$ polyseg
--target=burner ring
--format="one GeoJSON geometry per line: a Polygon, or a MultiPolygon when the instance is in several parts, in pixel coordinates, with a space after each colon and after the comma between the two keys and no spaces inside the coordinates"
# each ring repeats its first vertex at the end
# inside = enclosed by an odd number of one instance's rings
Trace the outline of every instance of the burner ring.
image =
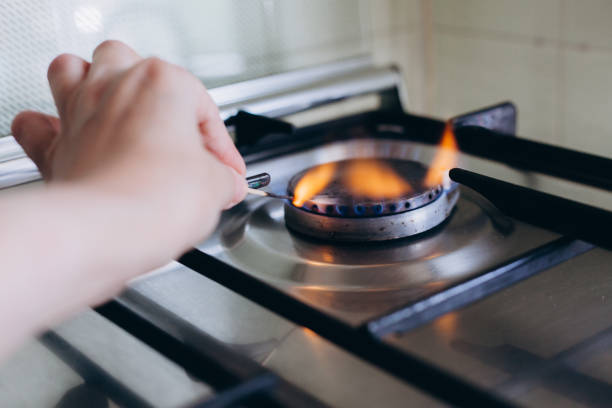
{"type": "Polygon", "coordinates": [[[412,210],[390,215],[371,217],[349,217],[345,218],[314,213],[294,206],[287,201],[284,206],[285,214],[285,221],[288,228],[302,234],[321,239],[354,242],[381,241],[401,238],[422,233],[442,223],[450,214],[459,196],[459,191],[456,184],[449,190],[444,190],[438,199],[425,206],[412,210]]]}
{"type": "MultiPolygon", "coordinates": [[[[440,186],[430,188],[423,186],[422,181],[425,177],[427,170],[420,162],[393,159],[384,161],[412,187],[410,192],[391,198],[376,200],[354,197],[350,193],[337,177],[321,192],[298,208],[288,201],[285,204],[285,221],[288,228],[294,231],[317,238],[342,241],[383,241],[415,235],[428,230],[442,223],[450,214],[459,196],[457,185],[453,183],[447,190],[440,186]]],[[[309,169],[295,175],[290,181],[288,187],[288,194],[292,195],[297,183],[309,169]]],[[[336,162],[340,168],[351,160],[336,162]]]]}
{"type": "Polygon", "coordinates": [[[441,195],[443,191],[442,187],[437,187],[428,189],[418,194],[407,197],[402,197],[391,200],[367,201],[361,200],[354,202],[338,203],[335,199],[318,198],[315,200],[307,200],[300,209],[308,212],[343,218],[355,217],[359,218],[374,217],[400,213],[416,209],[424,206],[434,201],[441,195]]]}

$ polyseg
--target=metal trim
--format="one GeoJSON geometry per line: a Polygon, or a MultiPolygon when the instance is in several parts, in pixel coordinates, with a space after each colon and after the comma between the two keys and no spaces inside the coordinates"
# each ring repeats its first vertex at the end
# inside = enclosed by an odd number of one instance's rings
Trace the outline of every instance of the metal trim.
{"type": "Polygon", "coordinates": [[[371,57],[367,56],[363,56],[330,63],[267,76],[210,89],[209,93],[218,105],[223,106],[239,103],[252,99],[258,98],[296,88],[328,78],[341,76],[350,72],[354,72],[372,67],[373,63],[371,57]]]}
{"type": "Polygon", "coordinates": [[[346,73],[340,77],[336,77],[306,85],[263,97],[251,99],[220,106],[220,114],[224,120],[242,110],[255,114],[276,117],[297,113],[318,106],[352,97],[373,93],[378,93],[399,87],[401,82],[401,77],[396,69],[388,68],[374,68],[353,73],[346,73]]]}
{"type": "Polygon", "coordinates": [[[40,179],[41,176],[35,164],[23,153],[20,157],[5,161],[0,163],[0,189],[6,188],[40,179]]]}
{"type": "Polygon", "coordinates": [[[20,158],[25,157],[25,153],[21,147],[13,137],[14,136],[7,136],[5,137],[0,137],[0,163],[20,158]]]}

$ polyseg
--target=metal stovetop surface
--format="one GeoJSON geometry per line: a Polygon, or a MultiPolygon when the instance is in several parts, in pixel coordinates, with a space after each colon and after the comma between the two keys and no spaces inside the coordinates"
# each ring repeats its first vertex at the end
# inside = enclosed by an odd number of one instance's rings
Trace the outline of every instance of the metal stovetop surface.
{"type": "MultiPolygon", "coordinates": [[[[268,221],[276,230],[263,229],[259,234],[276,234],[273,245],[255,239],[253,221],[258,211],[273,215],[281,203],[263,199],[253,199],[225,214],[216,234],[200,246],[210,253],[239,265],[240,269],[273,283],[325,310],[355,324],[397,303],[410,303],[410,292],[396,289],[426,286],[427,279],[447,285],[468,275],[445,275],[433,266],[446,255],[431,248],[462,248],[469,243],[481,242],[481,251],[492,250],[488,239],[516,243],[515,251],[555,239],[556,235],[516,222],[512,234],[503,234],[508,220],[500,217],[469,191],[465,190],[452,219],[440,229],[420,238],[432,246],[419,247],[420,240],[407,240],[358,251],[351,247],[333,246],[334,262],[311,259],[316,255],[322,257],[321,244],[299,238],[288,233],[277,214],[268,221]],[[271,266],[286,248],[285,260],[306,265],[314,275],[276,274],[271,266]],[[246,244],[253,245],[257,251],[259,269],[248,268],[245,259],[240,265],[237,250],[246,244]],[[331,295],[326,299],[305,297],[298,289],[314,287],[313,279],[331,295]],[[385,295],[364,299],[367,272],[385,295]],[[464,234],[453,232],[453,227],[469,221],[473,216],[478,221],[464,234]],[[245,226],[229,245],[223,234],[241,224],[245,226]],[[385,266],[395,269],[396,276],[403,278],[397,286],[382,271],[385,266]],[[364,309],[346,311],[346,305],[365,305],[364,309]],[[354,295],[352,304],[337,293],[354,295]],[[384,298],[394,290],[400,294],[394,299],[384,298]],[[410,280],[412,267],[422,272],[410,280]],[[450,241],[441,243],[441,236],[450,241]],[[324,302],[339,299],[339,303],[324,302]]],[[[516,353],[505,354],[504,343],[542,358],[553,357],[553,366],[558,367],[566,349],[606,328],[607,291],[602,266],[609,262],[609,253],[600,250],[554,268],[461,311],[452,313],[405,335],[388,335],[386,340],[488,388],[503,388],[511,399],[536,406],[558,400],[549,386],[537,387],[540,376],[525,385],[534,392],[521,394],[522,381],[515,383],[525,372],[506,371],[491,360],[498,357],[511,360],[516,353]],[[583,307],[581,299],[589,300],[597,310],[598,319],[592,319],[596,310],[583,307]],[[479,346],[469,349],[456,346],[464,343],[479,346]],[[523,341],[514,341],[526,333],[533,333],[523,341]],[[590,268],[587,276],[583,276],[585,264],[590,268]],[[490,348],[495,358],[486,358],[490,348]],[[546,323],[555,320],[560,324],[551,326],[546,323]],[[593,264],[583,262],[596,256],[593,264]],[[575,335],[571,339],[564,334],[569,331],[575,335]],[[550,340],[568,339],[564,344],[550,340]]],[[[160,319],[167,320],[180,331],[187,325],[217,339],[268,367],[333,406],[369,407],[384,401],[386,406],[433,406],[439,403],[421,392],[342,350],[309,330],[297,326],[277,315],[188,269],[176,264],[133,282],[120,299],[143,314],[155,309],[160,319]]],[[[291,155],[249,165],[249,174],[267,169],[275,178],[269,190],[280,192],[293,172],[319,162],[357,155],[389,155],[429,161],[433,148],[411,143],[376,140],[340,142],[291,155]]],[[[61,333],[68,342],[83,350],[83,345],[110,338],[117,329],[110,321],[93,331],[88,329],[91,318],[84,316],[74,323],[76,333],[61,333]]],[[[521,184],[544,181],[521,172],[464,157],[462,163],[471,169],[486,168],[487,172],[521,184]]],[[[67,378],[66,387],[72,387],[74,374],[66,375],[66,368],[46,369],[22,376],[24,389],[36,389],[34,378],[67,378]]],[[[605,379],[605,365],[589,362],[578,370],[595,367],[591,374],[605,379]]],[[[90,355],[94,361],[109,363],[109,356],[94,349],[90,355]]],[[[166,381],[156,381],[149,375],[150,384],[165,385],[166,381]]],[[[117,354],[117,367],[122,367],[124,358],[117,354]]],[[[472,257],[481,253],[468,251],[463,253],[472,257]]],[[[188,338],[185,342],[198,343],[198,338],[188,338]]]]}
{"type": "Polygon", "coordinates": [[[612,280],[609,251],[596,249],[543,272],[465,308],[448,313],[426,325],[406,333],[388,334],[384,340],[408,352],[414,353],[431,362],[522,405],[566,407],[608,407],[612,398],[612,280]]]}
{"type": "MultiPolygon", "coordinates": [[[[199,248],[239,269],[280,287],[304,301],[352,324],[357,325],[398,307],[467,279],[534,248],[558,238],[556,234],[509,219],[469,189],[461,188],[461,194],[455,210],[450,219],[438,227],[415,237],[377,243],[333,243],[302,236],[289,231],[284,222],[283,201],[258,197],[249,199],[224,215],[215,234],[199,248]]],[[[272,174],[273,182],[269,187],[270,191],[282,193],[291,177],[303,169],[319,163],[355,157],[388,157],[428,161],[433,151],[432,147],[411,142],[376,139],[358,139],[329,144],[248,166],[251,174],[266,171],[272,174]]]]}

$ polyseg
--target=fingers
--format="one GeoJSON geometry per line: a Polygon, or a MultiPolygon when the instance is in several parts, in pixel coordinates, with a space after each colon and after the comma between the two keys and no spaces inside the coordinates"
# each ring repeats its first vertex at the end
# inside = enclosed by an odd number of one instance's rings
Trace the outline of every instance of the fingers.
{"type": "Polygon", "coordinates": [[[48,67],[48,79],[55,103],[61,117],[65,116],[67,101],[80,82],[86,77],[90,64],[81,58],[77,56],[69,54],[62,54],[55,58],[48,67]]]}
{"type": "Polygon", "coordinates": [[[109,40],[101,43],[94,51],[91,64],[77,56],[69,54],[62,54],[53,60],[48,69],[48,78],[52,92],[60,117],[65,117],[70,96],[85,77],[97,80],[106,77],[110,78],[115,74],[126,70],[142,59],[140,56],[128,46],[118,41],[109,40]]]}
{"type": "Polygon", "coordinates": [[[239,174],[232,168],[230,170],[234,178],[234,193],[233,197],[231,201],[226,208],[230,208],[244,200],[247,193],[247,183],[244,174],[239,174]]]}
{"type": "Polygon", "coordinates": [[[106,76],[110,76],[126,70],[130,68],[142,59],[132,48],[121,42],[113,40],[107,40],[97,46],[93,53],[91,66],[88,75],[91,79],[96,80],[106,76]]]}
{"type": "Polygon", "coordinates": [[[218,157],[220,161],[231,167],[243,178],[246,172],[246,167],[243,159],[229,135],[225,126],[219,115],[218,110],[214,102],[202,85],[201,95],[199,99],[197,112],[200,130],[203,137],[206,148],[218,157]]]}
{"type": "Polygon", "coordinates": [[[216,105],[204,87],[200,85],[201,91],[197,110],[200,132],[203,138],[206,148],[218,158],[221,162],[230,167],[231,172],[234,179],[234,194],[232,199],[226,208],[230,208],[243,200],[247,193],[247,185],[245,177],[246,171],[246,166],[243,159],[229,135],[225,126],[221,119],[216,105]]]}
{"type": "Polygon", "coordinates": [[[44,178],[47,179],[51,176],[49,154],[53,142],[59,134],[60,130],[60,122],[58,118],[40,113],[29,111],[25,111],[17,115],[13,121],[11,127],[12,133],[15,138],[22,147],[28,156],[32,159],[39,169],[44,178]]]}

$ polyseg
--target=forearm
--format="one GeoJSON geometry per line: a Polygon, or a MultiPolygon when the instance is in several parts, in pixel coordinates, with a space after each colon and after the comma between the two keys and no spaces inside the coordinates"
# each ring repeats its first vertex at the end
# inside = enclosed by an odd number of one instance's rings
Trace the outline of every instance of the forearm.
{"type": "MultiPolygon", "coordinates": [[[[0,357],[25,337],[65,318],[75,311],[93,303],[100,302],[118,292],[127,280],[164,264],[184,250],[177,244],[179,231],[160,231],[155,217],[165,212],[144,206],[142,197],[104,194],[69,185],[57,187],[43,187],[0,201],[0,222],[2,226],[0,237],[0,258],[3,264],[0,274],[0,323],[4,329],[0,341],[0,357]],[[143,237],[150,237],[145,249],[140,247],[143,237]]],[[[216,221],[214,216],[201,228],[204,233],[213,228],[216,221]]]]}

